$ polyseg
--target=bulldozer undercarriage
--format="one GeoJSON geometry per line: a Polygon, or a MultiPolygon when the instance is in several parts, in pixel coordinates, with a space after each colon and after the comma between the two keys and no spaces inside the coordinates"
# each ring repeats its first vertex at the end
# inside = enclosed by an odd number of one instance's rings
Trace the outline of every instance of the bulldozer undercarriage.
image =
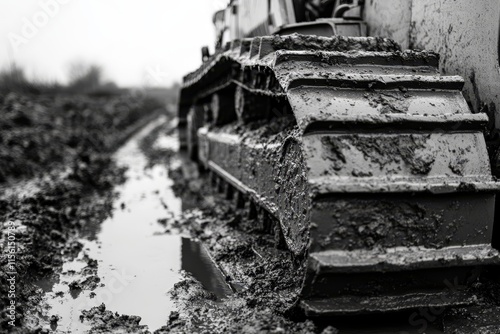
{"type": "Polygon", "coordinates": [[[466,305],[474,302],[474,296],[467,288],[482,266],[498,262],[498,252],[491,247],[495,194],[498,184],[493,181],[482,130],[488,120],[485,114],[472,114],[461,92],[463,81],[459,76],[439,76],[437,55],[431,52],[401,51],[397,44],[387,39],[367,37],[319,37],[293,35],[264,37],[235,41],[185,78],[181,96],[179,127],[181,142],[198,162],[211,172],[214,185],[240,208],[246,208],[250,217],[255,218],[270,232],[275,231],[277,245],[283,245],[305,265],[305,276],[297,305],[309,316],[344,315],[396,311],[420,307],[466,305]],[[451,283],[459,288],[446,288],[451,283]]]}

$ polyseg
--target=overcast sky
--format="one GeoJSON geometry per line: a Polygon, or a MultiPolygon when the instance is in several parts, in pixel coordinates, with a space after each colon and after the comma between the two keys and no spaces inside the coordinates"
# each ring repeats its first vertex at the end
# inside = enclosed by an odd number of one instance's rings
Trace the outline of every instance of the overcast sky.
{"type": "Polygon", "coordinates": [[[2,39],[0,47],[0,67],[5,68],[13,61],[25,68],[28,75],[44,79],[56,79],[63,82],[67,79],[69,65],[75,62],[83,62],[101,65],[104,69],[105,76],[122,86],[157,85],[168,85],[175,81],[180,81],[183,75],[197,68],[201,62],[201,47],[208,44],[213,50],[214,38],[212,15],[217,9],[223,8],[228,0],[28,0],[0,0],[0,35],[2,39]]]}

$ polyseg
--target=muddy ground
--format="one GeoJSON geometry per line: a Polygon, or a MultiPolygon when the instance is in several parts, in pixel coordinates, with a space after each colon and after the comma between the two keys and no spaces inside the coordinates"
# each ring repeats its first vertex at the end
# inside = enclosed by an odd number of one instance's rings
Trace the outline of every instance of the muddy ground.
{"type": "MultiPolygon", "coordinates": [[[[167,212],[155,222],[160,235],[182,235],[206,249],[216,264],[216,270],[199,272],[196,268],[182,267],[180,279],[167,291],[159,291],[173,301],[175,308],[163,316],[166,320],[161,328],[149,328],[138,314],[118,314],[107,302],[82,310],[77,317],[82,326],[70,332],[107,333],[401,333],[499,333],[500,291],[498,270],[492,268],[474,285],[479,307],[448,310],[419,310],[416,319],[412,313],[363,318],[307,320],[293,307],[300,288],[302,268],[285,250],[275,248],[274,236],[264,232],[259,220],[248,220],[245,210],[237,209],[211,186],[210,179],[173,147],[155,145],[164,136],[175,138],[174,122],[160,122],[145,136],[140,138],[138,146],[147,160],[146,169],[152,170],[157,166],[164,166],[168,171],[169,186],[182,202],[182,211],[174,216],[167,212]],[[226,284],[211,284],[219,275],[226,284]]],[[[46,298],[47,291],[37,281],[68,276],[63,267],[83,253],[81,268],[69,272],[69,276],[78,278],[60,282],[68,292],[56,292],[64,298],[84,295],[99,298],[99,288],[107,284],[99,276],[102,264],[83,251],[82,238],[91,239],[92,231],[110,217],[118,214],[112,204],[116,201],[116,187],[125,182],[125,170],[116,166],[112,153],[121,143],[156,114],[153,109],[139,117],[132,117],[120,127],[98,126],[87,108],[75,108],[84,114],[86,122],[67,123],[62,132],[56,129],[49,133],[62,138],[85,133],[85,128],[78,128],[79,124],[95,128],[88,140],[78,141],[78,150],[65,141],[57,151],[50,148],[53,138],[34,140],[42,152],[45,147],[60,157],[37,160],[23,155],[24,149],[9,150],[18,153],[12,165],[4,165],[0,214],[2,224],[0,301],[2,332],[33,333],[69,333],[60,325],[66,316],[51,309],[46,298]],[[16,327],[10,326],[9,293],[10,264],[15,265],[16,327]],[[15,235],[15,262],[9,261],[9,235],[15,235]],[[19,169],[18,174],[12,175],[13,169],[19,169]]],[[[29,142],[35,132],[33,120],[24,135],[29,142]]],[[[9,117],[10,131],[17,131],[15,117],[9,117]]],[[[49,100],[45,106],[60,106],[61,101],[49,100]]],[[[108,107],[110,121],[113,117],[113,108],[108,107]]],[[[126,205],[122,204],[120,210],[126,210],[126,205]]]]}
{"type": "Polygon", "coordinates": [[[76,240],[78,234],[87,226],[100,223],[111,211],[110,203],[113,196],[113,186],[124,181],[124,170],[115,166],[110,156],[129,136],[161,113],[161,105],[151,100],[132,95],[95,98],[83,96],[34,96],[11,93],[0,98],[0,127],[1,131],[0,150],[0,213],[2,228],[0,239],[0,310],[0,327],[5,333],[10,331],[24,333],[37,330],[38,324],[44,313],[39,301],[43,291],[33,283],[58,272],[64,260],[77,254],[83,246],[76,240]]]}

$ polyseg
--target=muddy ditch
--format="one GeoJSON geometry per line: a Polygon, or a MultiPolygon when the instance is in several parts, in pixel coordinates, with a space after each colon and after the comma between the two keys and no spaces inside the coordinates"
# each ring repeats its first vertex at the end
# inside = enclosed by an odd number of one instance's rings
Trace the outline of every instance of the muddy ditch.
{"type": "Polygon", "coordinates": [[[234,293],[204,248],[183,233],[166,233],[165,221],[181,216],[182,203],[172,190],[173,181],[169,179],[167,165],[154,159],[163,153],[174,152],[178,144],[174,137],[159,136],[166,126],[167,120],[163,115],[146,125],[112,155],[107,156],[99,165],[89,164],[86,175],[93,176],[93,183],[74,178],[73,173],[51,172],[35,183],[35,190],[30,194],[6,191],[2,201],[7,205],[2,213],[4,220],[3,247],[4,280],[10,279],[8,267],[12,263],[17,271],[15,287],[16,318],[13,324],[10,316],[8,291],[2,294],[3,332],[34,333],[92,333],[129,331],[134,332],[148,332],[165,326],[177,311],[174,299],[168,291],[187,280],[195,279],[207,289],[205,294],[215,303],[234,293]],[[9,262],[8,251],[9,225],[14,226],[16,260],[9,262]]]}
{"type": "MultiPolygon", "coordinates": [[[[203,282],[212,292],[214,300],[221,299],[232,293],[228,285],[215,267],[207,252],[200,245],[181,234],[165,233],[165,227],[158,221],[170,217],[178,217],[182,210],[180,199],[175,196],[170,186],[167,168],[162,164],[152,164],[141,151],[140,147],[152,137],[147,134],[156,135],[167,119],[161,117],[144,128],[115,153],[114,160],[118,166],[126,167],[125,182],[115,187],[116,195],[112,204],[112,214],[100,224],[84,229],[79,240],[83,247],[79,254],[71,261],[65,263],[55,282],[42,281],[37,284],[46,287],[42,302],[49,307],[48,317],[57,319],[57,323],[49,325],[55,331],[76,333],[83,332],[117,331],[117,326],[142,331],[158,329],[168,323],[170,313],[177,309],[168,292],[187,275],[181,271],[189,272],[203,282]]],[[[152,147],[175,147],[175,141],[170,143],[168,139],[151,143],[152,147]]]]}

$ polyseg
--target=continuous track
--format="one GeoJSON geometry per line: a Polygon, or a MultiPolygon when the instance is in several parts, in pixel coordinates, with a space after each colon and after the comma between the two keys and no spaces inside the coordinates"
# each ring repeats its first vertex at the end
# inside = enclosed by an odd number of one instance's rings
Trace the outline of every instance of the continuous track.
{"type": "Polygon", "coordinates": [[[270,229],[275,225],[291,253],[298,259],[304,259],[307,268],[298,305],[310,316],[354,314],[403,310],[423,306],[463,305],[473,303],[474,297],[466,288],[483,265],[498,262],[498,252],[491,248],[495,193],[499,186],[492,179],[482,130],[487,121],[486,115],[471,113],[462,95],[463,79],[455,76],[439,76],[438,56],[430,52],[399,51],[399,46],[390,40],[366,37],[337,37],[329,38],[292,35],[283,37],[266,37],[235,41],[196,71],[185,77],[179,114],[180,141],[202,165],[211,170],[220,187],[241,207],[248,205],[249,213],[270,229]],[[460,289],[447,289],[450,282],[461,285],[460,289]]]}

